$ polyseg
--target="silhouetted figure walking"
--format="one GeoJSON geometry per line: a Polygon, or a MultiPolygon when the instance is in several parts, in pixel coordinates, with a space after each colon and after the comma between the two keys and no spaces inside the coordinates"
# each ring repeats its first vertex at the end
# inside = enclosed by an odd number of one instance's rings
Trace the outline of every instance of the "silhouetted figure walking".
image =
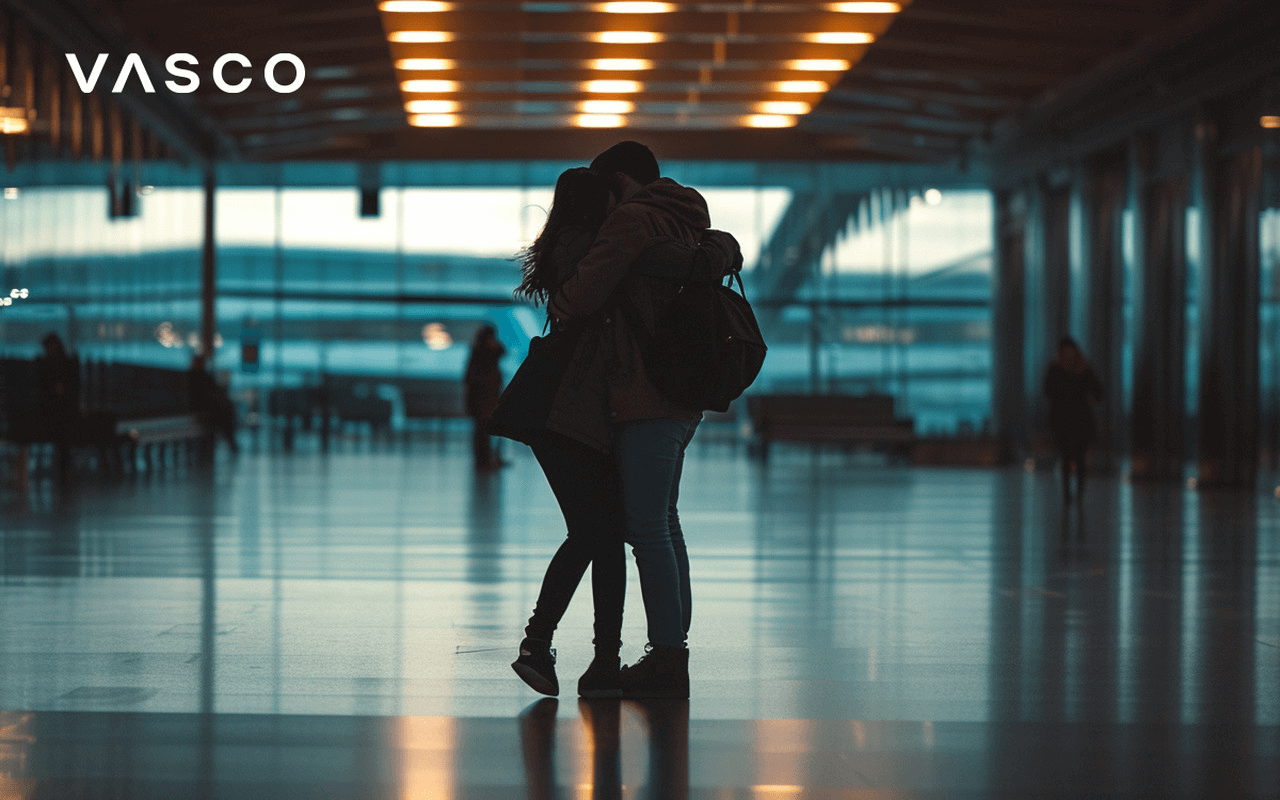
{"type": "Polygon", "coordinates": [[[479,469],[491,469],[501,466],[501,462],[491,442],[488,430],[488,420],[496,406],[501,393],[501,376],[499,361],[506,351],[496,335],[496,331],[491,325],[484,325],[477,333],[473,341],[464,379],[465,385],[465,402],[467,413],[473,420],[473,448],[475,467],[479,469]]]}
{"type": "Polygon", "coordinates": [[[239,449],[235,436],[236,430],[236,416],[234,406],[225,388],[221,386],[207,369],[203,355],[194,355],[191,361],[188,373],[190,401],[195,414],[205,429],[204,446],[207,455],[212,455],[212,445],[216,436],[220,434],[224,437],[233,453],[238,453],[239,449]]]}
{"type": "Polygon", "coordinates": [[[43,437],[54,444],[57,474],[60,481],[66,483],[70,475],[71,461],[70,449],[80,425],[80,377],[79,360],[68,353],[60,337],[55,333],[49,333],[41,341],[44,353],[36,359],[38,410],[43,437]]]}
{"type": "Polygon", "coordinates": [[[1066,504],[1079,499],[1084,492],[1087,470],[1087,450],[1096,435],[1094,416],[1090,401],[1091,397],[1099,401],[1103,399],[1103,386],[1078,345],[1071,337],[1064,336],[1060,339],[1056,358],[1049,364],[1044,381],[1044,393],[1049,401],[1049,426],[1061,461],[1063,499],[1066,504]],[[1073,498],[1070,479],[1073,471],[1076,477],[1076,490],[1073,498]]]}

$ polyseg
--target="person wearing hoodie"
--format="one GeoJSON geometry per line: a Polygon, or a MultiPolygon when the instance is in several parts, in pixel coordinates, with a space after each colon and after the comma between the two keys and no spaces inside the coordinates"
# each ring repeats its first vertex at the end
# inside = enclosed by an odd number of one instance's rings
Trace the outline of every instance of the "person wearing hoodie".
{"type": "Polygon", "coordinates": [[[643,326],[652,332],[665,301],[674,290],[673,284],[632,269],[649,245],[665,240],[696,246],[711,224],[706,201],[697,191],[660,176],[657,160],[649,148],[632,140],[610,147],[593,161],[590,169],[608,178],[620,203],[603,225],[574,272],[551,297],[548,309],[559,325],[601,313],[597,345],[603,355],[612,451],[622,500],[625,541],[631,545],[636,560],[647,621],[648,644],[644,658],[620,671],[619,682],[624,697],[689,697],[687,634],[691,619],[691,593],[687,552],[676,506],[685,451],[701,420],[701,411],[680,406],[665,398],[647,379],[634,326],[643,326]]]}

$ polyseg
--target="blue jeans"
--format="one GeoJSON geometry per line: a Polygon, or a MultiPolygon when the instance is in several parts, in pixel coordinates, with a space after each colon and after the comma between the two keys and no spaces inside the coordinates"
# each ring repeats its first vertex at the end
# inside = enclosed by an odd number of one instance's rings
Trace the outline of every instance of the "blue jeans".
{"type": "Polygon", "coordinates": [[[677,511],[679,487],[685,451],[697,428],[699,420],[652,419],[617,423],[614,427],[614,453],[623,502],[625,541],[632,546],[638,568],[650,644],[684,648],[691,619],[691,596],[688,555],[677,511]]]}

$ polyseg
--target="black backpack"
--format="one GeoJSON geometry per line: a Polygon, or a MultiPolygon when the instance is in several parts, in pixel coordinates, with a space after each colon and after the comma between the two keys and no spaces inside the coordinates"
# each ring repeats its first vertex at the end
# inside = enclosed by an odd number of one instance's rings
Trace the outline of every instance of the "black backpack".
{"type": "Polygon", "coordinates": [[[662,241],[646,249],[638,265],[640,272],[650,275],[663,272],[654,262],[672,263],[689,259],[689,267],[659,308],[652,333],[643,325],[632,305],[633,322],[647,378],[669,400],[684,407],[722,412],[753,383],[763,364],[767,348],[739,276],[743,260],[735,239],[722,231],[708,231],[690,259],[688,245],[662,241]]]}

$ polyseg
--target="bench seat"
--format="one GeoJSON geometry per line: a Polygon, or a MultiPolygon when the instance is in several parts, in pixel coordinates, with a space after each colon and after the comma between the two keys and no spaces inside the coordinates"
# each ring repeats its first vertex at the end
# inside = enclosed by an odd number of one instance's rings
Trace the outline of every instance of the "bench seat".
{"type": "Polygon", "coordinates": [[[778,394],[774,395],[754,395],[747,398],[747,408],[762,455],[767,456],[769,444],[774,441],[824,443],[890,445],[896,450],[915,441],[914,421],[909,418],[898,418],[894,412],[894,397],[886,395],[834,395],[778,394]]]}

